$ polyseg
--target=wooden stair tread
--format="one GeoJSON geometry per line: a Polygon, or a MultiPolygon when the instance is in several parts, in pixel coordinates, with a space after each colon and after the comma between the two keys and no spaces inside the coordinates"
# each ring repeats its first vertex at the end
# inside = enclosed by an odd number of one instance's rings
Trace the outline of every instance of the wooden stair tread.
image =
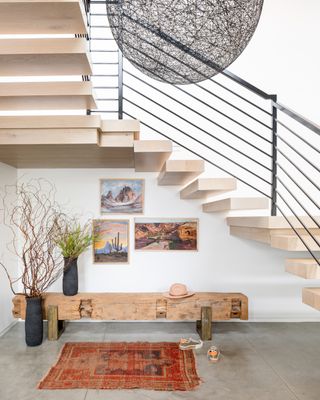
{"type": "MultiPolygon", "coordinates": [[[[52,144],[30,145],[23,144],[19,145],[0,145],[0,162],[22,169],[27,168],[134,168],[133,147],[101,147],[94,143],[74,143],[70,144],[52,144]]],[[[68,140],[71,142],[72,138],[68,140]]]]}
{"type": "MultiPolygon", "coordinates": [[[[229,217],[226,219],[229,226],[248,227],[256,228],[277,229],[291,229],[289,224],[284,217],[280,216],[244,216],[242,217],[229,217]]],[[[298,216],[306,226],[308,228],[317,228],[317,225],[307,216],[298,216]]],[[[302,226],[299,222],[294,216],[287,217],[291,224],[296,228],[302,228],[302,226]]],[[[315,220],[320,224],[320,216],[314,216],[315,220]]]]}
{"type": "MultiPolygon", "coordinates": [[[[241,226],[236,226],[230,225],[230,234],[234,236],[240,237],[245,239],[257,241],[268,244],[273,247],[287,250],[296,251],[307,251],[303,245],[303,244],[292,229],[268,228],[260,228],[241,226]]],[[[315,242],[308,236],[306,237],[306,230],[297,228],[297,232],[304,238],[305,236],[307,242],[311,248],[315,248],[315,242]]],[[[320,238],[320,229],[311,228],[310,231],[313,235],[320,238]]]]}
{"type": "Polygon", "coordinates": [[[90,61],[87,52],[87,43],[86,39],[80,38],[44,38],[42,39],[6,39],[0,40],[0,76],[38,76],[61,75],[89,75],[92,73],[90,61]]]}
{"type": "Polygon", "coordinates": [[[236,189],[237,183],[236,179],[232,178],[199,178],[194,181],[180,191],[180,199],[198,199],[207,197],[207,196],[221,193],[234,190],[236,189]]]}
{"type": "Polygon", "coordinates": [[[231,197],[223,199],[213,201],[203,204],[202,207],[203,211],[208,213],[213,212],[227,211],[236,210],[261,209],[267,209],[269,205],[269,200],[265,197],[231,197]]]}
{"type": "Polygon", "coordinates": [[[313,259],[309,259],[286,259],[286,265],[285,263],[286,271],[287,272],[296,275],[305,279],[320,279],[320,267],[318,263],[313,259]]]}
{"type": "Polygon", "coordinates": [[[137,138],[138,140],[140,129],[140,121],[136,120],[128,119],[121,119],[123,120],[116,119],[114,120],[108,119],[106,120],[102,120],[101,123],[101,131],[111,133],[133,133],[136,140],[137,138]]]}
{"type": "Polygon", "coordinates": [[[140,172],[157,172],[161,170],[164,164],[168,159],[172,152],[172,142],[168,140],[139,140],[134,142],[135,171],[140,172]]]}
{"type": "Polygon", "coordinates": [[[302,291],[302,299],[303,303],[312,307],[320,311],[320,288],[303,288],[302,291]]]}
{"type": "Polygon", "coordinates": [[[96,104],[92,92],[92,86],[91,82],[22,82],[20,83],[14,82],[8,83],[0,83],[0,110],[24,110],[37,109],[41,110],[50,109],[89,109],[96,108],[96,104]]]}
{"type": "Polygon", "coordinates": [[[133,132],[130,140],[128,140],[128,127],[139,131],[139,122],[128,123],[116,120],[108,120],[104,124],[99,115],[80,115],[74,116],[66,115],[54,116],[13,116],[0,117],[0,161],[18,168],[134,168],[133,132]],[[114,131],[118,135],[113,135],[114,131]],[[103,140],[107,142],[102,144],[103,140]]]}
{"type": "Polygon", "coordinates": [[[87,33],[87,28],[85,10],[82,0],[0,0],[0,34],[83,34],[87,33]]]}
{"type": "MultiPolygon", "coordinates": [[[[303,243],[300,239],[296,234],[292,233],[293,234],[272,235],[270,243],[271,247],[291,251],[307,251],[307,249],[303,243]]],[[[313,251],[320,251],[320,248],[314,240],[307,234],[300,235],[309,248],[313,251]]],[[[320,243],[320,235],[314,235],[318,242],[320,243]]]]}
{"type": "Polygon", "coordinates": [[[182,185],[195,178],[199,175],[204,171],[204,160],[167,160],[163,166],[158,177],[158,185],[182,185]]]}
{"type": "Polygon", "coordinates": [[[43,115],[39,116],[0,116],[0,139],[4,133],[13,130],[21,130],[21,132],[27,129],[45,129],[82,128],[82,129],[89,128],[100,128],[101,124],[101,117],[97,115],[43,115]]]}
{"type": "Polygon", "coordinates": [[[100,130],[101,132],[99,145],[102,147],[131,147],[133,148],[134,140],[139,138],[140,128],[140,122],[136,120],[102,120],[100,130]]]}

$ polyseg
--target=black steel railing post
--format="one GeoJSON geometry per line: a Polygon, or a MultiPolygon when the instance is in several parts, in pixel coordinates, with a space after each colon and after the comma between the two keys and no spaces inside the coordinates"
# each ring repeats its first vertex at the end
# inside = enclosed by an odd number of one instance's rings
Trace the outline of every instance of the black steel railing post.
{"type": "Polygon", "coordinates": [[[271,195],[271,216],[277,216],[277,109],[274,104],[277,102],[277,95],[271,95],[272,107],[272,172],[271,195]]]}
{"type": "Polygon", "coordinates": [[[118,119],[123,119],[123,56],[121,51],[119,48],[118,53],[118,119]]]}

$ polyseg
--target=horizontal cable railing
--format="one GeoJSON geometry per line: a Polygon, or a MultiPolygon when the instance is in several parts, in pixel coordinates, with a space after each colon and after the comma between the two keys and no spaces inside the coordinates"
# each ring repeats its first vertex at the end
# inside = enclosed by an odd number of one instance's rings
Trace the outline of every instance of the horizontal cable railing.
{"type": "MultiPolygon", "coordinates": [[[[278,102],[276,95],[267,93],[226,70],[215,76],[200,83],[185,85],[173,85],[166,82],[160,82],[142,74],[132,63],[124,59],[113,38],[106,11],[106,1],[91,1],[91,10],[89,14],[90,42],[93,70],[92,81],[97,93],[98,110],[92,111],[104,115],[108,118],[121,118],[125,116],[139,120],[149,135],[160,135],[170,140],[181,148],[203,159],[214,167],[235,178],[271,201],[271,215],[282,215],[313,258],[320,265],[316,254],[320,247],[320,201],[320,168],[319,164],[320,142],[320,127],[278,102]]],[[[154,44],[147,39],[136,34],[136,44],[125,43],[137,52],[161,65],[161,61],[152,59],[138,43],[156,47],[157,51],[162,51],[176,62],[185,63],[154,44]]],[[[184,51],[198,60],[214,68],[214,62],[191,50],[164,33],[160,33],[162,39],[184,51]]],[[[152,26],[144,21],[133,21],[156,34],[160,34],[152,26]]],[[[133,18],[122,13],[122,18],[133,18]]],[[[179,71],[173,71],[179,76],[179,71]]],[[[112,4],[119,4],[116,0],[112,4]]]]}

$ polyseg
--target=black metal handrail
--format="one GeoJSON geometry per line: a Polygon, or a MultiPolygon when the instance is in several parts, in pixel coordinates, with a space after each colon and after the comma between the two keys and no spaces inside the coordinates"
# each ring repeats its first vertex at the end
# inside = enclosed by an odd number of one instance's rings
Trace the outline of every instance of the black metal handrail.
{"type": "MultiPolygon", "coordinates": [[[[105,109],[96,112],[114,113],[116,111],[120,120],[124,115],[135,119],[139,110],[146,115],[177,133],[183,138],[187,138],[203,149],[217,155],[232,166],[226,167],[192,146],[186,144],[184,139],[178,140],[175,134],[171,135],[165,134],[151,123],[139,118],[142,125],[154,132],[168,139],[248,186],[271,200],[271,215],[276,215],[278,211],[285,219],[314,259],[320,265],[319,261],[312,249],[311,242],[320,248],[320,241],[296,211],[297,206],[310,218],[315,228],[320,229],[320,222],[308,208],[310,203],[320,215],[320,207],[316,199],[320,194],[320,185],[316,182],[320,175],[320,169],[303,150],[298,147],[293,138],[301,142],[312,151],[319,153],[319,147],[298,131],[301,127],[316,135],[320,135],[320,127],[277,101],[277,95],[267,93],[227,70],[221,71],[221,75],[234,84],[239,85],[247,90],[248,94],[238,93],[236,89],[231,88],[213,78],[201,83],[183,87],[171,85],[177,96],[167,92],[158,82],[142,77],[137,73],[124,67],[121,50],[110,50],[106,48],[101,50],[92,49],[93,53],[119,53],[117,62],[94,61],[92,65],[118,65],[118,73],[105,76],[117,78],[117,85],[96,84],[97,89],[118,89],[117,110],[105,109]],[[211,98],[220,104],[231,108],[256,125],[254,129],[213,104],[211,98]],[[229,141],[232,136],[261,156],[253,156],[229,141]],[[215,85],[233,97],[232,101],[219,95],[208,86],[207,82],[215,85]],[[238,104],[234,104],[234,99],[238,99],[256,110],[262,117],[253,115],[238,104]],[[177,111],[158,99],[159,95],[189,112],[186,113],[177,111]],[[156,114],[155,107],[176,119],[174,124],[156,114]],[[213,140],[227,150],[220,150],[205,142],[206,137],[213,140]],[[251,96],[257,96],[265,102],[270,111],[257,103],[251,96]],[[207,110],[201,112],[188,104],[190,100],[207,110]],[[299,126],[293,127],[281,119],[284,115],[299,126]],[[211,125],[227,134],[222,138],[216,134],[211,125]],[[194,87],[204,92],[205,96],[194,95],[192,91],[194,87]],[[262,169],[260,171],[246,165],[244,159],[262,169]],[[298,222],[298,228],[288,216],[286,208],[298,222]],[[289,173],[285,164],[289,164],[295,168],[296,173],[289,173]],[[193,130],[191,134],[188,129],[181,129],[177,126],[179,122],[193,130]],[[241,170],[254,179],[254,184],[243,176],[241,170]],[[128,77],[139,83],[139,89],[128,81],[128,77]],[[262,170],[270,173],[270,180],[262,176],[262,170]],[[315,189],[313,194],[304,182],[308,182],[315,189]],[[230,155],[229,151],[243,158],[243,161],[230,155]],[[218,119],[206,113],[210,111],[218,115],[218,119]],[[241,129],[246,135],[234,132],[237,128],[241,129]],[[261,118],[270,117],[270,124],[261,118]],[[258,182],[263,183],[267,188],[260,188],[258,182]],[[310,174],[309,167],[313,170],[315,174],[310,174]],[[180,101],[178,93],[185,99],[180,101]],[[227,121],[228,126],[219,120],[227,121]],[[209,126],[203,125],[204,120],[209,126]],[[130,111],[133,106],[135,112],[130,111]],[[140,102],[135,98],[141,98],[140,102]],[[261,157],[266,158],[264,162],[261,157]],[[257,140],[261,141],[258,145],[257,140]]],[[[211,68],[218,70],[218,66],[211,60],[191,49],[144,21],[139,21],[123,12],[122,16],[150,31],[211,68]]],[[[104,94],[99,97],[99,101],[114,102],[116,97],[104,94]]],[[[108,43],[113,41],[105,38],[90,34],[91,40],[108,43]]],[[[118,1],[97,1],[91,1],[91,4],[118,4],[118,1]]],[[[139,36],[139,40],[162,50],[146,39],[139,36]]],[[[150,58],[142,49],[132,45],[135,50],[150,58]]],[[[107,28],[107,20],[105,25],[97,24],[92,28],[107,28]]],[[[97,73],[94,78],[104,77],[104,73],[97,73]]],[[[107,15],[99,11],[91,14],[107,15]]],[[[165,51],[166,56],[176,58],[165,51]]]]}

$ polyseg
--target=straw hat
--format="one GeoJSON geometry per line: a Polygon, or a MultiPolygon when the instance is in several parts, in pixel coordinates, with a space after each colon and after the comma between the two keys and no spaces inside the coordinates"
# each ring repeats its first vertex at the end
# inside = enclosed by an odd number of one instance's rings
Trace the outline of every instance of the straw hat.
{"type": "Polygon", "coordinates": [[[192,292],[188,291],[186,285],[179,283],[175,283],[170,286],[169,292],[167,292],[163,293],[163,297],[164,296],[171,299],[178,299],[186,297],[189,297],[195,294],[192,292]]]}

